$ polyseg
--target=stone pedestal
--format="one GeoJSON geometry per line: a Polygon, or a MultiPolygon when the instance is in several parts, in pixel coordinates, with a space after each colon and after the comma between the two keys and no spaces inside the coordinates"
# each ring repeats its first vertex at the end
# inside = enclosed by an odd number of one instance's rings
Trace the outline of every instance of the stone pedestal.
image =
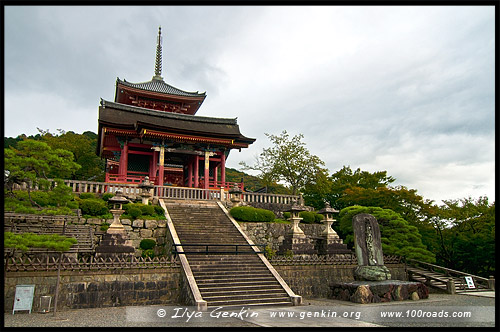
{"type": "Polygon", "coordinates": [[[344,254],[348,254],[352,253],[352,251],[348,249],[347,245],[342,243],[342,239],[336,240],[334,240],[322,238],[317,238],[316,241],[316,245],[315,249],[317,250],[318,254],[323,255],[344,254]]]}
{"type": "Polygon", "coordinates": [[[428,298],[429,293],[428,289],[423,283],[395,280],[386,280],[384,281],[359,281],[335,284],[331,286],[332,293],[331,298],[339,300],[348,301],[364,304],[369,303],[375,303],[395,301],[413,300],[424,299],[428,298]]]}

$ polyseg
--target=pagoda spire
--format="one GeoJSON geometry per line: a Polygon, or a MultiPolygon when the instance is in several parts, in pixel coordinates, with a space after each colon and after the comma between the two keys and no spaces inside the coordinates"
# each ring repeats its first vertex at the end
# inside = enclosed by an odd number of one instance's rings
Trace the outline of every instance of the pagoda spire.
{"type": "Polygon", "coordinates": [[[159,28],[157,40],[156,56],[155,69],[155,75],[153,76],[153,80],[162,80],[163,82],[163,78],[161,77],[162,65],[162,49],[161,44],[162,40],[161,33],[161,25],[159,28]]]}

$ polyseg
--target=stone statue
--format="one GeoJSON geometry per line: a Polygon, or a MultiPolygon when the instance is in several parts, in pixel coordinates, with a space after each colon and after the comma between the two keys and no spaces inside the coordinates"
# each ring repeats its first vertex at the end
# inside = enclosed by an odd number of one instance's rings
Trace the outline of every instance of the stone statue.
{"type": "Polygon", "coordinates": [[[369,280],[374,281],[387,280],[391,278],[390,271],[384,265],[383,255],[380,236],[380,229],[377,220],[371,214],[362,214],[354,215],[352,224],[354,235],[355,249],[358,262],[358,266],[354,273],[356,280],[369,280]]]}

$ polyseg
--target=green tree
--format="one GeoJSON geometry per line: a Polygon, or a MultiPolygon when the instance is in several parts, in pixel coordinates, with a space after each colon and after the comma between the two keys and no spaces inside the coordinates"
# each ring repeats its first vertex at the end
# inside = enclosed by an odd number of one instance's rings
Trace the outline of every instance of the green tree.
{"type": "Polygon", "coordinates": [[[415,259],[431,263],[435,263],[436,259],[434,254],[428,250],[422,242],[422,238],[417,228],[411,225],[397,213],[389,209],[384,209],[377,207],[352,206],[341,210],[339,217],[339,232],[345,243],[352,248],[354,244],[354,238],[352,226],[352,219],[356,214],[363,213],[367,213],[373,215],[377,220],[380,227],[382,247],[384,254],[402,256],[408,258],[415,259]]]}
{"type": "Polygon", "coordinates": [[[240,163],[244,170],[255,170],[260,172],[259,176],[265,184],[270,184],[282,181],[289,185],[293,195],[304,189],[306,185],[316,182],[324,177],[318,175],[322,173],[326,174],[328,170],[324,168],[325,164],[319,157],[311,154],[302,140],[304,136],[300,134],[291,138],[285,129],[279,136],[265,133],[274,146],[262,149],[263,151],[257,159],[254,165],[250,166],[243,162],[240,163]]]}
{"type": "Polygon", "coordinates": [[[443,206],[439,207],[438,217],[434,217],[436,233],[440,234],[439,238],[440,242],[440,250],[438,253],[438,260],[448,267],[462,271],[487,277],[495,272],[495,203],[490,204],[487,197],[479,197],[477,200],[470,197],[458,200],[445,200],[443,206]]]}
{"type": "Polygon", "coordinates": [[[44,142],[28,139],[17,143],[16,148],[11,147],[4,150],[4,159],[5,173],[4,178],[6,187],[12,192],[14,183],[21,184],[26,183],[30,200],[33,205],[38,205],[31,198],[31,190],[39,181],[39,179],[56,178],[66,178],[78,170],[81,166],[73,161],[73,156],[71,152],[63,149],[53,149],[44,142]]]}
{"type": "Polygon", "coordinates": [[[53,134],[46,130],[37,129],[40,131],[42,141],[46,142],[52,149],[64,149],[72,152],[74,157],[74,161],[82,167],[74,173],[73,179],[85,180],[104,181],[104,160],[101,160],[96,154],[97,135],[93,132],[87,131],[82,134],[78,134],[71,131],[68,132],[58,129],[59,135],[53,134]]]}

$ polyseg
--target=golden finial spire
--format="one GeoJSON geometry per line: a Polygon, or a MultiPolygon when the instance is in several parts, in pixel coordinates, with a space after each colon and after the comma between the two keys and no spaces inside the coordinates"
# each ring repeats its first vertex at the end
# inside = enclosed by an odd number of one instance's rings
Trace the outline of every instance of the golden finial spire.
{"type": "Polygon", "coordinates": [[[161,32],[161,25],[159,28],[157,40],[156,58],[155,67],[155,74],[152,79],[160,80],[164,80],[161,76],[162,66],[162,49],[161,45],[162,41],[161,32]]]}

